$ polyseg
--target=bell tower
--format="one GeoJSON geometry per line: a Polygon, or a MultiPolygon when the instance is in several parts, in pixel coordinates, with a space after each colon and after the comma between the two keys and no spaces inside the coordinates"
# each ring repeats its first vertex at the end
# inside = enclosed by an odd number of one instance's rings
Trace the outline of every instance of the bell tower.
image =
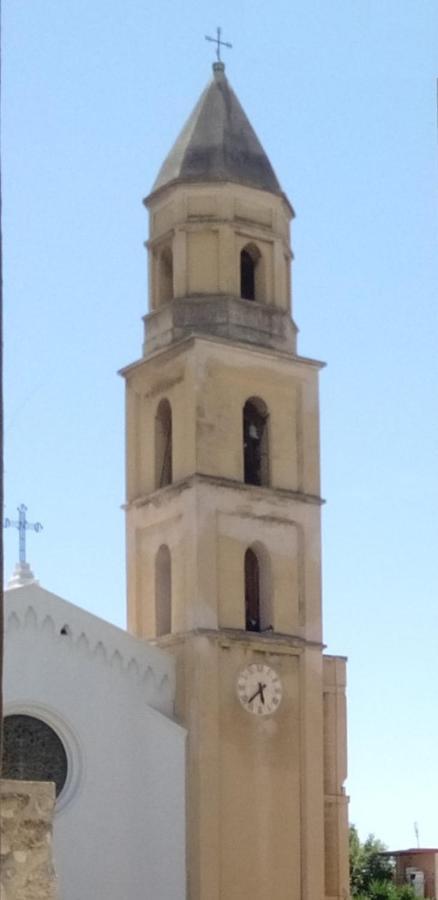
{"type": "Polygon", "coordinates": [[[291,304],[291,262],[290,225],[294,212],[219,62],[213,65],[213,79],[204,91],[160,171],[145,204],[149,211],[149,312],[144,319],[143,357],[123,370],[127,392],[127,548],[129,629],[137,636],[155,640],[177,658],[177,715],[187,729],[187,847],[189,900],[342,900],[348,896],[345,706],[345,659],[322,654],[318,376],[321,363],[298,356],[291,304]]]}

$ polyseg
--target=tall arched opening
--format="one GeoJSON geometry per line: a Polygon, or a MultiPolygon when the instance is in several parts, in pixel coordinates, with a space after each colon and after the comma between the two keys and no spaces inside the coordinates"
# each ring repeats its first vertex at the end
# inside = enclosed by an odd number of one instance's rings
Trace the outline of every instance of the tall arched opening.
{"type": "Polygon", "coordinates": [[[245,554],[244,566],[245,570],[244,574],[245,578],[245,627],[247,631],[260,631],[260,571],[259,562],[256,553],[249,547],[245,554]]]}
{"type": "Polygon", "coordinates": [[[158,266],[159,288],[159,301],[160,305],[170,302],[173,298],[174,294],[173,289],[173,256],[171,246],[166,246],[161,251],[159,255],[158,266]]]}
{"type": "Polygon", "coordinates": [[[265,486],[269,485],[270,477],[269,442],[269,418],[267,406],[260,398],[252,397],[247,400],[243,409],[243,447],[244,469],[244,483],[265,486]]]}
{"type": "Polygon", "coordinates": [[[273,629],[272,590],[270,564],[269,556],[264,546],[256,544],[247,549],[245,553],[244,566],[245,598],[245,627],[247,631],[261,632],[273,629]]]}
{"type": "Polygon", "coordinates": [[[242,250],[240,254],[240,296],[244,299],[261,302],[265,299],[264,273],[263,258],[261,252],[255,244],[248,244],[242,250]]]}
{"type": "Polygon", "coordinates": [[[172,482],[172,412],[170,404],[167,399],[162,399],[158,405],[155,418],[155,488],[161,488],[172,482]]]}
{"type": "Polygon", "coordinates": [[[171,632],[171,556],[168,546],[163,544],[158,550],[155,561],[155,610],[156,632],[157,637],[171,632]]]}

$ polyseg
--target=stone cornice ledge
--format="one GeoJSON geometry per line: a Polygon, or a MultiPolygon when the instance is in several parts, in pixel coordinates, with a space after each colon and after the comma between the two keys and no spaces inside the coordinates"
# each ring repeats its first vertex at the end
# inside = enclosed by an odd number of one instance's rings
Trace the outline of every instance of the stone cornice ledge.
{"type": "Polygon", "coordinates": [[[170,497],[197,484],[208,484],[233,490],[243,491],[253,495],[258,500],[266,500],[271,498],[277,500],[293,500],[313,505],[321,506],[325,504],[325,500],[319,496],[291,490],[266,486],[258,486],[247,484],[241,481],[223,477],[204,474],[199,472],[181,479],[163,488],[158,489],[129,501],[121,506],[125,510],[135,507],[141,507],[150,503],[156,503],[159,497],[170,497]]]}
{"type": "Polygon", "coordinates": [[[323,651],[326,647],[323,643],[306,639],[297,635],[289,635],[284,633],[271,631],[267,632],[248,632],[242,629],[228,628],[215,629],[203,628],[196,628],[189,631],[166,635],[150,642],[156,644],[162,649],[185,641],[194,637],[206,637],[219,642],[224,649],[235,643],[244,644],[255,651],[289,654],[297,651],[300,653],[305,649],[309,647],[323,651]]]}
{"type": "Polygon", "coordinates": [[[161,355],[168,354],[169,356],[176,355],[196,342],[207,342],[223,346],[228,349],[232,347],[246,350],[250,349],[252,353],[284,360],[285,362],[304,365],[320,370],[326,367],[326,362],[286,351],[230,339],[213,336],[200,332],[196,332],[182,338],[170,344],[155,350],[118,370],[118,374],[124,377],[128,377],[138,368],[161,355]]]}

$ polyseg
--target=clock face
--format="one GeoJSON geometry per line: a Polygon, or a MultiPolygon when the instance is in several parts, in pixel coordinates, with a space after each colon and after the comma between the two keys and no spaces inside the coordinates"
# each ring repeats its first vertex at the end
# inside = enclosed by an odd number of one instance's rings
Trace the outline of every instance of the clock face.
{"type": "Polygon", "coordinates": [[[280,678],[276,672],[267,665],[259,664],[252,664],[240,672],[237,679],[237,695],[243,708],[257,716],[261,716],[274,713],[280,704],[282,696],[282,686],[280,678]]]}

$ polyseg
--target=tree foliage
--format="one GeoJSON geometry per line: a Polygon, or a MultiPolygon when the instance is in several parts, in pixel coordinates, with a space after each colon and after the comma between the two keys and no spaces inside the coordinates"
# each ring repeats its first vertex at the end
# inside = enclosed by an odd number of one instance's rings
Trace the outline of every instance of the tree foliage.
{"type": "Polygon", "coordinates": [[[390,860],[386,857],[381,855],[386,849],[385,845],[371,833],[365,841],[361,842],[356,827],[351,824],[349,832],[350,884],[352,897],[358,900],[411,900],[416,897],[413,889],[408,885],[397,887],[393,882],[393,868],[390,860]]]}

